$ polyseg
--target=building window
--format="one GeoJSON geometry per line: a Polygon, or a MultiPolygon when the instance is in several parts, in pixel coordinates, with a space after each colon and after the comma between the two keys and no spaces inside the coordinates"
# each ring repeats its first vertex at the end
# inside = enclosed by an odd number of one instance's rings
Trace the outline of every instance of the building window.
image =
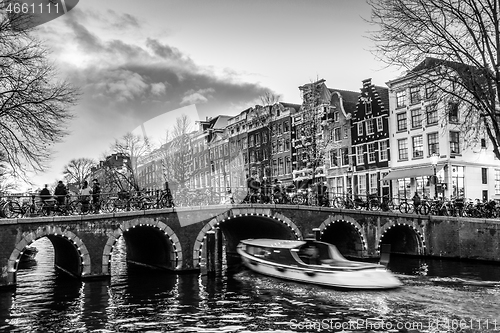
{"type": "Polygon", "coordinates": [[[278,175],[277,165],[277,161],[275,158],[273,161],[273,174],[274,176],[278,175]]]}
{"type": "Polygon", "coordinates": [[[487,184],[487,173],[488,169],[487,168],[483,168],[481,169],[482,173],[482,184],[487,184]]]}
{"type": "Polygon", "coordinates": [[[388,140],[384,140],[379,142],[379,161],[383,161],[388,160],[388,150],[387,152],[388,144],[388,140]]]}
{"type": "Polygon", "coordinates": [[[371,115],[372,113],[372,105],[370,101],[369,103],[365,103],[365,114],[367,115],[371,115]]]}
{"type": "Polygon", "coordinates": [[[495,195],[496,195],[500,194],[500,169],[496,169],[494,170],[495,174],[495,195]]]}
{"type": "Polygon", "coordinates": [[[366,191],[366,175],[362,174],[363,175],[358,175],[358,194],[362,196],[364,196],[367,194],[366,191]]]}
{"type": "Polygon", "coordinates": [[[372,163],[376,162],[376,157],[377,143],[369,143],[368,146],[368,163],[372,163]]]}
{"type": "Polygon", "coordinates": [[[288,155],[286,158],[285,156],[285,174],[287,174],[291,173],[291,159],[288,155]]]}
{"type": "Polygon", "coordinates": [[[430,83],[428,83],[425,87],[425,98],[427,99],[431,99],[435,97],[436,93],[436,88],[434,84],[430,83]]]}
{"type": "Polygon", "coordinates": [[[397,92],[396,93],[396,107],[399,108],[404,106],[405,104],[405,91],[399,91],[397,92]]]}
{"type": "Polygon", "coordinates": [[[361,145],[356,147],[356,157],[357,165],[364,165],[364,145],[361,145]]]}
{"type": "Polygon", "coordinates": [[[432,133],[428,134],[427,138],[428,142],[428,149],[429,155],[436,154],[440,155],[439,154],[439,148],[438,133],[436,132],[437,133],[432,133]]]}
{"type": "Polygon", "coordinates": [[[341,148],[342,154],[342,166],[346,166],[350,164],[349,151],[349,149],[347,148],[341,148]]]}
{"type": "Polygon", "coordinates": [[[464,181],[464,176],[465,168],[462,166],[453,166],[452,164],[452,184],[451,193],[453,198],[462,198],[465,196],[464,181]]]}
{"type": "Polygon", "coordinates": [[[381,117],[377,118],[376,117],[377,126],[377,130],[378,132],[382,132],[383,130],[383,118],[381,117]]]}
{"type": "Polygon", "coordinates": [[[454,102],[450,102],[448,105],[449,113],[449,121],[453,123],[458,123],[459,119],[458,114],[458,103],[454,102]]]}
{"type": "Polygon", "coordinates": [[[407,139],[399,139],[398,142],[398,159],[401,160],[408,160],[408,152],[407,139]]]}
{"type": "Polygon", "coordinates": [[[460,154],[459,134],[459,132],[450,131],[450,153],[453,154],[460,154]]]}
{"type": "Polygon", "coordinates": [[[363,135],[363,122],[359,122],[357,125],[357,132],[359,136],[363,135]]]}
{"type": "Polygon", "coordinates": [[[291,150],[290,149],[290,139],[285,139],[285,151],[291,150]]]}
{"type": "Polygon", "coordinates": [[[378,175],[375,173],[369,175],[370,193],[371,194],[377,194],[378,196],[378,175]]]}
{"type": "Polygon", "coordinates": [[[279,175],[283,175],[284,173],[284,165],[283,158],[279,158],[278,161],[278,173],[279,175]]]}
{"type": "Polygon", "coordinates": [[[403,131],[407,129],[407,121],[406,112],[402,112],[397,114],[397,130],[399,131],[403,131]]]}
{"type": "Polygon", "coordinates": [[[330,160],[330,167],[334,167],[338,166],[337,154],[337,150],[335,149],[331,150],[330,150],[329,154],[330,160]]]}
{"type": "Polygon", "coordinates": [[[334,141],[340,141],[341,139],[341,128],[334,128],[333,133],[334,134],[333,137],[334,141]]]}
{"type": "Polygon", "coordinates": [[[344,192],[344,178],[342,177],[337,177],[336,180],[336,195],[342,195],[344,192]]]}
{"type": "Polygon", "coordinates": [[[486,141],[486,139],[482,138],[480,142],[481,142],[481,148],[487,148],[486,141]]]}
{"type": "Polygon", "coordinates": [[[412,128],[417,128],[422,126],[422,119],[421,112],[420,108],[411,111],[411,118],[412,128]]]}
{"type": "Polygon", "coordinates": [[[255,134],[254,139],[255,137],[255,145],[258,146],[260,145],[260,133],[256,133],[258,134],[255,134]]]}
{"type": "Polygon", "coordinates": [[[368,119],[366,122],[366,126],[367,128],[366,130],[368,135],[373,134],[374,132],[374,124],[372,119],[368,119]]]}
{"type": "Polygon", "coordinates": [[[262,143],[265,144],[266,144],[268,140],[267,133],[263,132],[262,135],[262,143]]]}
{"type": "Polygon", "coordinates": [[[289,126],[288,121],[285,121],[283,124],[283,132],[285,133],[289,132],[289,126]]]}
{"type": "Polygon", "coordinates": [[[335,111],[333,114],[333,118],[334,122],[339,122],[339,111],[335,111]]]}
{"type": "Polygon", "coordinates": [[[438,122],[438,117],[437,104],[434,103],[427,106],[426,107],[426,113],[427,123],[428,125],[437,124],[438,122]]]}
{"type": "Polygon", "coordinates": [[[253,135],[250,135],[249,138],[248,147],[253,147],[254,143],[254,139],[253,135]]]}
{"type": "Polygon", "coordinates": [[[421,87],[411,87],[410,90],[410,104],[415,104],[420,102],[421,101],[420,88],[421,87]]]}
{"type": "Polygon", "coordinates": [[[422,158],[423,156],[423,138],[420,134],[420,136],[416,136],[412,138],[413,152],[413,158],[422,158]]]}

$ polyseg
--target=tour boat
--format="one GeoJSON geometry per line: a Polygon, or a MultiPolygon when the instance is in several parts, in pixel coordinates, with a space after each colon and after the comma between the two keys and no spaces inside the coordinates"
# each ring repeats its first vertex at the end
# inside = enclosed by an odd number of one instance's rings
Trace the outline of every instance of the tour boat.
{"type": "Polygon", "coordinates": [[[312,240],[247,239],[240,242],[236,251],[241,257],[244,265],[253,271],[266,275],[299,282],[310,283],[332,287],[354,289],[388,289],[400,287],[402,283],[383,265],[349,260],[343,257],[334,245],[324,242],[312,240]]]}
{"type": "Polygon", "coordinates": [[[33,262],[38,252],[38,249],[35,247],[29,246],[25,248],[22,254],[20,259],[20,263],[26,263],[33,262]]]}

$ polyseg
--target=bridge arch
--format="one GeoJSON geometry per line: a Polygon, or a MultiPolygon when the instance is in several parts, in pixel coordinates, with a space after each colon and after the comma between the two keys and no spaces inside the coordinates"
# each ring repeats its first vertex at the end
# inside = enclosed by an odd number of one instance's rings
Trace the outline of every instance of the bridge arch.
{"type": "Polygon", "coordinates": [[[193,249],[193,267],[198,268],[202,260],[203,254],[203,248],[207,232],[217,228],[220,224],[228,221],[232,219],[255,216],[277,221],[279,221],[283,226],[291,231],[296,239],[303,239],[302,233],[295,223],[285,216],[279,213],[272,213],[270,208],[251,208],[239,209],[233,208],[213,218],[206,224],[203,227],[197,235],[193,249]]]}
{"type": "Polygon", "coordinates": [[[16,275],[21,257],[26,247],[30,245],[37,240],[46,236],[51,242],[55,251],[55,264],[58,268],[75,277],[84,277],[91,273],[91,258],[87,248],[81,239],[72,232],[68,230],[62,230],[60,227],[48,226],[34,231],[24,233],[20,241],[16,245],[8,260],[7,268],[8,278],[9,282],[15,283],[16,279],[16,275]]]}
{"type": "MultiPolygon", "coordinates": [[[[330,215],[326,220],[321,223],[319,227],[320,233],[320,239],[328,242],[328,232],[331,227],[335,225],[345,224],[348,229],[343,228],[346,232],[351,234],[351,237],[357,237],[357,243],[353,244],[354,248],[348,249],[349,250],[356,253],[345,253],[347,249],[343,249],[345,254],[354,254],[358,256],[363,256],[367,254],[367,238],[366,234],[364,230],[358,222],[352,217],[338,214],[334,215],[330,215]],[[322,239],[324,235],[327,239],[322,239]]],[[[342,251],[342,248],[338,249],[342,251]]]]}
{"type": "MultiPolygon", "coordinates": [[[[408,238],[410,244],[405,246],[412,246],[413,243],[416,251],[410,254],[424,255],[426,252],[426,247],[425,234],[421,227],[415,224],[402,221],[391,221],[383,225],[380,230],[380,236],[375,239],[375,247],[378,253],[380,252],[382,241],[385,237],[389,237],[391,233],[396,233],[405,236],[404,238],[408,238]]],[[[397,244],[399,248],[405,244],[397,244]]],[[[392,253],[395,249],[391,247],[391,251],[392,253]]],[[[395,252],[400,252],[397,247],[395,252]]],[[[402,237],[397,237],[400,239],[402,237]]]]}
{"type": "Polygon", "coordinates": [[[167,237],[173,250],[170,257],[170,261],[173,262],[173,269],[177,270],[181,269],[183,260],[182,247],[180,240],[173,230],[163,222],[152,219],[153,220],[143,221],[137,220],[125,221],[119,228],[108,234],[108,239],[104,247],[102,261],[102,271],[104,275],[111,275],[111,257],[117,241],[121,237],[127,232],[137,228],[152,228],[157,229],[157,232],[167,237]]]}

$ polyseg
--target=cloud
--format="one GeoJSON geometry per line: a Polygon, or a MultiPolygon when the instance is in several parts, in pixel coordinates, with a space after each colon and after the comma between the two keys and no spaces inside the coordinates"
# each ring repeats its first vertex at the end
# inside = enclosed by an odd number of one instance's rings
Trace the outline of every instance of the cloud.
{"type": "Polygon", "coordinates": [[[140,28],[139,20],[134,16],[127,13],[122,13],[120,14],[108,8],[107,12],[110,23],[111,26],[118,29],[135,28],[140,28]]]}
{"type": "Polygon", "coordinates": [[[206,89],[201,89],[197,91],[195,91],[192,89],[188,90],[184,95],[180,103],[181,105],[198,104],[203,104],[208,102],[209,98],[212,98],[212,94],[216,91],[212,88],[208,88],[206,89]]]}
{"type": "Polygon", "coordinates": [[[163,82],[160,82],[156,83],[152,83],[151,86],[151,94],[156,96],[160,96],[165,94],[167,89],[165,84],[163,82]]]}
{"type": "Polygon", "coordinates": [[[96,83],[97,90],[109,97],[113,97],[116,101],[121,102],[133,101],[144,96],[151,86],[147,83],[146,83],[143,77],[139,74],[126,70],[119,69],[106,72],[107,76],[105,77],[100,77],[100,82],[96,83]]]}
{"type": "MultiPolygon", "coordinates": [[[[220,114],[235,114],[256,103],[267,88],[254,83],[242,82],[235,71],[227,70],[218,75],[211,68],[199,65],[180,49],[163,41],[151,37],[143,39],[126,38],[127,34],[113,35],[100,28],[102,16],[76,8],[62,18],[57,25],[40,29],[40,34],[50,45],[53,50],[54,61],[59,65],[61,74],[74,84],[81,88],[80,99],[74,110],[78,117],[70,129],[76,136],[87,127],[98,133],[102,143],[106,135],[112,135],[116,138],[144,122],[168,111],[191,104],[196,104],[200,117],[213,116],[220,114]],[[61,40],[65,41],[63,46],[61,40]]],[[[112,12],[106,18],[106,27],[122,24],[129,29],[134,26],[138,29],[146,29],[136,24],[138,20],[112,12]]],[[[142,30],[140,36],[148,32],[142,30]]]]}

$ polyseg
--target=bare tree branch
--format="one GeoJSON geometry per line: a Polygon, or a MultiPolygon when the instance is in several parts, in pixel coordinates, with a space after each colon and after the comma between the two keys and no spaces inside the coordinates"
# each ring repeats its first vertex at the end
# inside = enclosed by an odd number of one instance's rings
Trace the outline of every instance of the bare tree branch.
{"type": "MultiPolygon", "coordinates": [[[[14,174],[26,180],[26,171],[43,171],[51,154],[51,146],[62,139],[67,134],[65,127],[72,116],[67,109],[74,104],[78,95],[77,90],[64,81],[57,80],[55,67],[47,60],[48,51],[41,42],[32,36],[29,31],[22,28],[29,26],[26,22],[27,18],[21,15],[8,17],[0,17],[0,74],[0,150],[5,156],[5,160],[14,174]]],[[[0,6],[5,6],[8,2],[2,2],[0,6]]]]}
{"type": "Polygon", "coordinates": [[[375,28],[369,36],[375,43],[374,55],[386,64],[408,70],[425,84],[433,84],[437,90],[439,101],[446,105],[450,99],[460,104],[460,110],[468,121],[463,121],[460,129],[469,140],[464,141],[476,143],[484,136],[490,139],[496,157],[500,157],[500,1],[496,0],[367,0],[372,8],[371,22],[375,28]]]}

